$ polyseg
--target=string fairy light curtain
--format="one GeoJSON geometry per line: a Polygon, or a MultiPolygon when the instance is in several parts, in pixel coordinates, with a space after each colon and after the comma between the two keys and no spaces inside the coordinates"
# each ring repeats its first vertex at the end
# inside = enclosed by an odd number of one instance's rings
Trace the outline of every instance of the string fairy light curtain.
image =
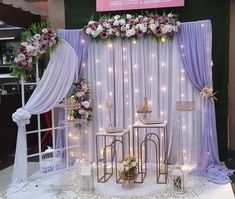
{"type": "MultiPolygon", "coordinates": [[[[137,40],[122,40],[118,39],[113,41],[91,42],[88,52],[88,61],[87,76],[92,85],[93,97],[93,104],[96,109],[94,110],[93,129],[94,134],[95,132],[106,129],[109,123],[108,118],[108,111],[105,104],[110,100],[114,102],[113,115],[114,126],[124,128],[130,128],[135,121],[138,120],[137,107],[143,103],[143,98],[147,97],[151,106],[152,111],[151,118],[162,118],[168,120],[168,126],[171,127],[175,119],[171,117],[172,113],[175,108],[176,101],[195,101],[197,109],[201,111],[199,118],[203,117],[204,107],[199,95],[193,87],[185,74],[185,71],[182,65],[181,59],[175,38],[168,39],[164,43],[158,42],[151,38],[144,38],[137,40]]],[[[199,126],[196,133],[195,132],[191,114],[185,116],[185,122],[184,126],[183,137],[176,143],[176,138],[171,146],[170,151],[177,151],[177,154],[169,153],[170,157],[170,162],[174,164],[178,162],[182,164],[197,164],[200,157],[202,130],[199,126]],[[180,144],[183,150],[178,150],[180,144]]],[[[176,132],[171,129],[169,132],[170,137],[175,137],[176,132]]],[[[154,152],[150,149],[150,156],[149,160],[153,160],[154,156],[154,152]]],[[[163,157],[160,158],[163,162],[163,157]]]]}

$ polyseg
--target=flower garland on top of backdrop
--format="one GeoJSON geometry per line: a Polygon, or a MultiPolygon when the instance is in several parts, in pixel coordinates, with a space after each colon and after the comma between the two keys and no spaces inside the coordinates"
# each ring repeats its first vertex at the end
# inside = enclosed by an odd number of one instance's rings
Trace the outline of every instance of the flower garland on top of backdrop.
{"type": "Polygon", "coordinates": [[[85,119],[89,121],[93,120],[92,119],[92,109],[91,96],[91,92],[89,87],[85,79],[81,78],[78,82],[74,82],[74,88],[73,92],[70,97],[70,99],[74,100],[74,102],[77,106],[72,112],[70,116],[72,116],[73,119],[85,119]]]}
{"type": "Polygon", "coordinates": [[[84,31],[93,38],[104,40],[105,39],[123,38],[127,38],[145,36],[149,35],[154,37],[157,39],[163,39],[172,36],[176,32],[178,32],[180,27],[180,23],[177,19],[176,15],[171,13],[167,15],[167,14],[160,15],[151,13],[146,16],[138,15],[138,16],[127,14],[124,16],[117,15],[112,17],[102,17],[97,21],[90,20],[84,28],[84,31]]]}
{"type": "Polygon", "coordinates": [[[52,31],[50,27],[50,23],[48,22],[42,22],[40,23],[31,25],[29,28],[22,33],[22,41],[19,46],[18,45],[14,51],[15,58],[14,60],[14,64],[12,67],[12,75],[25,78],[26,74],[30,73],[33,69],[33,64],[45,54],[48,54],[55,49],[58,44],[59,40],[59,39],[56,33],[52,31]]]}

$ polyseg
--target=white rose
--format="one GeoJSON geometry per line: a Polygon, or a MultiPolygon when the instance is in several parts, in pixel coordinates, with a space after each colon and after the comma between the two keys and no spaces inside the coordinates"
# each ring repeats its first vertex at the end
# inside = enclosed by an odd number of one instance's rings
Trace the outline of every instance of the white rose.
{"type": "Polygon", "coordinates": [[[42,33],[46,34],[47,32],[48,34],[48,29],[47,28],[43,28],[42,31],[42,33]]]}
{"type": "Polygon", "coordinates": [[[92,30],[91,28],[87,28],[86,31],[87,34],[91,34],[92,30]]]}
{"type": "Polygon", "coordinates": [[[125,26],[121,26],[121,31],[125,31],[126,30],[125,26]]]}
{"type": "Polygon", "coordinates": [[[140,15],[139,14],[138,18],[142,18],[144,16],[140,15]]]}
{"type": "Polygon", "coordinates": [[[113,17],[115,18],[113,19],[118,20],[120,17],[120,15],[117,15],[113,17]]]}
{"type": "Polygon", "coordinates": [[[130,33],[131,35],[135,35],[136,33],[136,31],[133,27],[131,30],[130,28],[130,33]]]}
{"type": "Polygon", "coordinates": [[[120,170],[119,168],[120,172],[122,172],[124,171],[124,166],[122,165],[120,165],[120,170]]]}
{"type": "Polygon", "coordinates": [[[97,31],[100,33],[104,30],[103,29],[102,25],[99,24],[96,30],[97,31]]]}
{"type": "Polygon", "coordinates": [[[95,23],[95,21],[90,21],[89,20],[88,25],[91,25],[95,23]]]}
{"type": "Polygon", "coordinates": [[[85,102],[82,102],[82,104],[85,108],[89,108],[90,104],[91,103],[87,101],[83,101],[85,102]]]}
{"type": "Polygon", "coordinates": [[[108,29],[108,34],[111,35],[113,34],[113,29],[108,29]]]}
{"type": "Polygon", "coordinates": [[[130,30],[126,30],[126,34],[124,34],[128,37],[132,36],[131,35],[131,31],[130,30]]]}
{"type": "Polygon", "coordinates": [[[22,41],[21,46],[26,47],[28,46],[28,43],[27,42],[23,42],[22,41]]]}
{"type": "Polygon", "coordinates": [[[120,19],[119,21],[121,25],[125,25],[126,23],[125,19],[120,19]]]}
{"type": "Polygon", "coordinates": [[[164,26],[162,27],[161,28],[162,33],[164,33],[164,34],[168,32],[167,28],[164,26]]]}
{"type": "Polygon", "coordinates": [[[170,13],[168,15],[169,18],[173,17],[173,15],[174,14],[170,13]]]}
{"type": "Polygon", "coordinates": [[[119,26],[120,22],[117,20],[116,19],[113,23],[114,26],[119,26]]]}
{"type": "Polygon", "coordinates": [[[36,34],[32,37],[36,40],[40,40],[41,39],[41,35],[40,34],[36,34]]]}
{"type": "Polygon", "coordinates": [[[130,24],[126,24],[126,29],[130,29],[130,24]]]}
{"type": "Polygon", "coordinates": [[[148,17],[144,17],[143,20],[145,22],[147,22],[148,21],[148,17]]]}
{"type": "Polygon", "coordinates": [[[129,19],[127,20],[132,19],[132,15],[128,14],[126,14],[126,19],[129,19]]]}
{"type": "Polygon", "coordinates": [[[91,37],[97,37],[99,34],[100,33],[96,31],[92,31],[91,35],[93,36],[91,37]]]}
{"type": "Polygon", "coordinates": [[[143,33],[147,32],[147,27],[145,26],[141,26],[140,29],[143,33]]]}
{"type": "Polygon", "coordinates": [[[131,165],[131,167],[135,167],[136,166],[136,162],[132,162],[131,165]]]}
{"type": "Polygon", "coordinates": [[[127,171],[129,170],[129,166],[125,166],[124,168],[126,172],[127,171]]]}
{"type": "Polygon", "coordinates": [[[119,34],[121,33],[117,32],[114,34],[118,37],[121,35],[119,34]]]}
{"type": "Polygon", "coordinates": [[[157,26],[156,25],[151,23],[149,26],[150,30],[152,30],[152,31],[156,29],[157,26]]]}

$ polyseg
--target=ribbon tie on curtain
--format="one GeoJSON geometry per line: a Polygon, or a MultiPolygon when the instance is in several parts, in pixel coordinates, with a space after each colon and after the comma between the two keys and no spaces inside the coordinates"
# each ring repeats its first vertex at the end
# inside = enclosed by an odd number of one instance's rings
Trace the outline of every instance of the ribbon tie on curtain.
{"type": "Polygon", "coordinates": [[[24,108],[18,108],[16,112],[12,114],[12,117],[13,121],[17,123],[17,125],[22,127],[23,126],[30,123],[31,114],[26,110],[22,109],[24,108]]]}
{"type": "Polygon", "coordinates": [[[202,99],[207,99],[211,98],[215,100],[217,100],[217,99],[214,95],[218,92],[214,92],[213,94],[213,88],[212,87],[207,85],[208,86],[206,86],[201,90],[200,95],[202,99]]]}

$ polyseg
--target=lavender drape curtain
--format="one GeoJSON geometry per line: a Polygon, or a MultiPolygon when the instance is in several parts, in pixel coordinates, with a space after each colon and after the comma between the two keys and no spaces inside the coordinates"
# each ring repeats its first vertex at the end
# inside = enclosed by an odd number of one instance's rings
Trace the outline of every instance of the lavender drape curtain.
{"type": "Polygon", "coordinates": [[[87,62],[88,48],[91,38],[90,36],[85,33],[84,32],[83,30],[79,29],[75,29],[73,30],[59,30],[58,33],[62,39],[63,39],[72,46],[76,53],[77,53],[78,59],[78,64],[79,64],[76,70],[76,78],[78,79],[84,75],[84,67],[85,67],[87,62]]]}
{"type": "MultiPolygon", "coordinates": [[[[212,28],[210,20],[203,20],[205,21],[190,22],[182,24],[180,33],[177,34],[177,38],[178,44],[182,59],[183,64],[187,75],[191,81],[193,85],[199,92],[206,86],[213,86],[212,77],[212,63],[211,65],[212,57],[211,59],[212,51],[211,53],[212,45],[212,28]]],[[[203,137],[202,150],[201,161],[198,166],[198,171],[201,173],[210,181],[221,184],[229,182],[230,180],[228,176],[230,175],[232,171],[220,165],[218,153],[217,136],[216,126],[215,111],[214,102],[212,98],[210,98],[204,101],[206,108],[204,125],[203,132],[203,137]]]]}
{"type": "MultiPolygon", "coordinates": [[[[90,42],[91,38],[89,35],[85,34],[83,30],[79,29],[74,29],[68,30],[62,29],[58,31],[59,36],[63,39],[69,44],[70,44],[76,53],[78,58],[78,65],[76,68],[75,81],[79,80],[79,78],[84,76],[84,68],[86,67],[87,63],[88,53],[88,49],[90,42]]],[[[57,133],[56,142],[56,149],[61,148],[65,146],[65,134],[62,129],[59,129],[57,133]]],[[[63,120],[65,116],[65,113],[63,109],[60,109],[59,116],[59,121],[63,120]]],[[[72,86],[69,93],[71,93],[73,89],[72,86]]]]}

